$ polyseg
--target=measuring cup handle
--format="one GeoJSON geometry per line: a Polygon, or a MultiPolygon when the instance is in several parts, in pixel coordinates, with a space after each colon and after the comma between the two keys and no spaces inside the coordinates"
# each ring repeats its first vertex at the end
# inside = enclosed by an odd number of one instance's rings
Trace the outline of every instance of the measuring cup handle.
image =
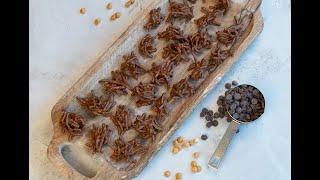
{"type": "Polygon", "coordinates": [[[240,124],[240,123],[233,120],[232,120],[226,131],[226,132],[219,143],[214,153],[210,159],[209,163],[207,165],[212,168],[216,170],[218,169],[219,165],[222,160],[227,149],[234,135],[238,129],[240,124]]]}

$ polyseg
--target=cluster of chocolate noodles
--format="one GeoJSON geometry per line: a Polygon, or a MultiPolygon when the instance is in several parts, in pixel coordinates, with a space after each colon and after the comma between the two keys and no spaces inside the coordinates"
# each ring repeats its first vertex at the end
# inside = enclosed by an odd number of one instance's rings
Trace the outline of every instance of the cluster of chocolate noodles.
{"type": "Polygon", "coordinates": [[[158,118],[163,121],[166,116],[167,116],[168,112],[166,105],[165,97],[164,94],[166,93],[163,93],[155,102],[153,106],[152,105],[151,110],[155,112],[158,118]]]}
{"type": "Polygon", "coordinates": [[[81,136],[83,133],[83,128],[85,124],[85,121],[83,117],[74,113],[64,111],[62,116],[59,122],[60,127],[61,127],[63,133],[68,133],[68,140],[70,140],[75,136],[81,136]]]}
{"type": "Polygon", "coordinates": [[[243,28],[241,22],[242,22],[242,18],[240,16],[238,20],[235,16],[234,19],[234,24],[230,26],[222,31],[218,31],[216,32],[217,38],[219,43],[224,44],[226,46],[233,45],[237,39],[238,36],[240,32],[243,28]]]}
{"type": "Polygon", "coordinates": [[[151,138],[153,142],[157,133],[163,130],[160,123],[157,120],[155,116],[151,115],[148,115],[147,117],[146,113],[141,114],[143,115],[137,115],[136,119],[134,123],[133,128],[138,132],[145,138],[151,138]]]}
{"type": "Polygon", "coordinates": [[[216,19],[218,17],[218,13],[222,11],[224,16],[227,12],[229,8],[229,0],[219,0],[217,4],[214,6],[209,6],[209,9],[205,7],[202,7],[201,10],[205,15],[197,19],[195,19],[195,22],[198,26],[200,30],[204,28],[209,25],[220,26],[221,26],[221,23],[217,22],[216,19]]]}
{"type": "Polygon", "coordinates": [[[138,75],[142,75],[146,73],[147,72],[145,68],[141,66],[136,55],[135,55],[133,51],[130,54],[126,55],[123,56],[124,61],[121,65],[121,68],[120,68],[123,74],[133,78],[137,80],[138,79],[138,75]]]}
{"type": "Polygon", "coordinates": [[[115,113],[112,117],[112,120],[117,129],[119,136],[121,136],[127,131],[131,129],[132,129],[132,123],[133,125],[132,116],[130,111],[126,106],[122,105],[119,105],[115,113]]]}
{"type": "Polygon", "coordinates": [[[78,101],[84,106],[91,112],[95,115],[101,115],[107,117],[111,117],[112,115],[110,111],[114,107],[116,103],[114,100],[114,96],[112,95],[108,96],[104,103],[102,100],[102,96],[99,97],[95,96],[93,90],[91,92],[91,96],[86,98],[83,98],[77,97],[78,101]]]}
{"type": "Polygon", "coordinates": [[[91,135],[90,142],[86,144],[88,146],[92,148],[93,149],[93,153],[99,152],[102,153],[102,146],[104,145],[108,145],[111,141],[112,132],[108,125],[107,125],[104,123],[102,123],[102,125],[100,128],[95,126],[93,123],[92,127],[93,126],[91,133],[91,135]]]}
{"type": "Polygon", "coordinates": [[[181,79],[178,83],[174,84],[173,85],[171,89],[169,94],[170,94],[169,98],[167,100],[168,102],[173,99],[175,100],[178,99],[187,97],[193,95],[195,92],[193,87],[188,82],[188,78],[183,78],[185,79],[181,79]]]}
{"type": "Polygon", "coordinates": [[[172,77],[173,63],[171,60],[168,60],[168,61],[160,63],[159,65],[156,65],[156,63],[152,63],[152,68],[148,71],[151,73],[152,77],[152,82],[156,84],[156,85],[160,85],[165,84],[169,90],[170,85],[170,81],[172,77]]]}
{"type": "Polygon", "coordinates": [[[150,17],[149,22],[146,23],[144,27],[146,29],[149,31],[152,29],[154,29],[158,27],[165,18],[166,17],[162,14],[161,13],[161,8],[159,7],[156,9],[152,9],[150,12],[150,17]]]}
{"type": "Polygon", "coordinates": [[[140,82],[138,85],[133,88],[133,91],[132,96],[136,96],[139,100],[136,102],[136,106],[138,107],[145,106],[153,104],[153,102],[158,98],[155,96],[156,90],[156,85],[149,83],[144,83],[140,82]]]}
{"type": "Polygon", "coordinates": [[[147,150],[147,148],[142,145],[139,139],[134,139],[128,142],[127,142],[121,137],[119,137],[119,138],[115,140],[111,146],[111,147],[113,150],[113,152],[111,156],[110,157],[116,161],[124,160],[127,162],[134,164],[137,162],[135,158],[133,158],[137,155],[145,153],[147,150]]]}
{"type": "Polygon", "coordinates": [[[171,22],[172,25],[175,18],[180,19],[185,19],[186,24],[188,22],[194,17],[193,12],[193,6],[189,6],[187,2],[184,0],[183,1],[183,3],[174,2],[171,0],[169,0],[169,12],[170,10],[168,17],[166,21],[169,22],[171,22]]]}
{"type": "Polygon", "coordinates": [[[127,95],[128,94],[128,90],[130,91],[131,88],[130,88],[128,84],[127,77],[123,72],[116,70],[118,71],[112,71],[111,74],[112,79],[104,79],[99,81],[99,83],[102,83],[106,92],[110,93],[114,93],[118,95],[119,96],[123,95],[127,95]]]}
{"type": "Polygon", "coordinates": [[[138,46],[139,51],[141,54],[150,58],[151,58],[154,56],[150,53],[153,53],[157,51],[157,49],[153,47],[153,45],[152,44],[155,38],[156,37],[151,37],[150,34],[147,34],[147,35],[143,37],[138,46]]]}

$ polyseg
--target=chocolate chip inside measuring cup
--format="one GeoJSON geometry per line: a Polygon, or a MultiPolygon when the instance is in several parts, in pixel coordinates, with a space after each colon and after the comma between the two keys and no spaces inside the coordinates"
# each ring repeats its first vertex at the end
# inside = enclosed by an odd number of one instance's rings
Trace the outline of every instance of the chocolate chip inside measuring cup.
{"type": "Polygon", "coordinates": [[[253,104],[257,104],[258,102],[259,101],[255,98],[252,98],[251,103],[253,104]]]}

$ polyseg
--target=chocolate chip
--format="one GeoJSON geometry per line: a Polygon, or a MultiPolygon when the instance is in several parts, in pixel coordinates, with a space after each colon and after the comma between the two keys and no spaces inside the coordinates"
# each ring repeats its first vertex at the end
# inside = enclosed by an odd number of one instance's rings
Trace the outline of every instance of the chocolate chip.
{"type": "Polygon", "coordinates": [[[229,104],[231,104],[233,102],[232,99],[226,99],[226,103],[229,104]]]}
{"type": "Polygon", "coordinates": [[[231,94],[227,94],[226,99],[229,100],[229,99],[232,100],[232,95],[231,94]]]}
{"type": "Polygon", "coordinates": [[[211,116],[213,116],[213,111],[211,110],[209,110],[207,114],[211,116]]]}
{"type": "Polygon", "coordinates": [[[231,110],[235,110],[237,106],[235,103],[232,103],[230,106],[231,110]]]}
{"type": "Polygon", "coordinates": [[[238,82],[234,80],[233,82],[232,80],[232,85],[237,86],[238,84],[238,82]]]}
{"type": "Polygon", "coordinates": [[[259,101],[255,98],[252,98],[251,103],[253,104],[257,104],[258,102],[259,101]]]}
{"type": "Polygon", "coordinates": [[[223,96],[219,96],[219,98],[217,99],[224,101],[225,99],[225,97],[223,96]]]}
{"type": "Polygon", "coordinates": [[[239,93],[235,93],[234,96],[234,97],[236,100],[240,100],[241,99],[241,95],[239,93]]]}
{"type": "Polygon", "coordinates": [[[207,138],[207,135],[203,134],[202,136],[201,134],[201,139],[203,140],[207,140],[208,136],[207,138]]]}
{"type": "Polygon", "coordinates": [[[239,114],[238,113],[234,113],[233,115],[232,113],[232,117],[235,119],[238,119],[239,118],[239,114]]]}
{"type": "Polygon", "coordinates": [[[204,117],[206,114],[206,113],[202,111],[200,114],[200,117],[204,117]]]}
{"type": "Polygon", "coordinates": [[[203,108],[202,111],[203,112],[206,114],[208,111],[208,109],[207,108],[203,108]]]}
{"type": "Polygon", "coordinates": [[[219,118],[219,113],[217,112],[215,112],[213,117],[215,118],[219,118]]]}
{"type": "Polygon", "coordinates": [[[212,123],[214,122],[210,121],[208,123],[207,121],[206,127],[209,128],[214,124],[212,123]]]}
{"type": "Polygon", "coordinates": [[[253,95],[257,96],[258,94],[259,96],[259,90],[255,89],[252,91],[253,95]]]}
{"type": "Polygon", "coordinates": [[[210,121],[211,117],[210,119],[211,116],[208,115],[204,118],[208,121],[210,121]]]}
{"type": "Polygon", "coordinates": [[[224,115],[224,113],[219,113],[219,117],[222,118],[224,118],[225,113],[224,115]]]}
{"type": "Polygon", "coordinates": [[[242,111],[242,108],[241,107],[237,107],[236,110],[236,111],[239,115],[242,111]]]}
{"type": "Polygon", "coordinates": [[[223,101],[219,99],[217,102],[217,103],[220,107],[223,103],[223,101]]]}
{"type": "Polygon", "coordinates": [[[249,86],[248,89],[251,93],[253,90],[253,86],[249,86]]]}
{"type": "Polygon", "coordinates": [[[219,107],[218,110],[220,113],[224,113],[225,111],[226,110],[222,107],[219,107]]]}
{"type": "Polygon", "coordinates": [[[232,117],[229,115],[228,115],[226,120],[228,121],[226,122],[231,122],[232,121],[232,117]]]}
{"type": "Polygon", "coordinates": [[[226,89],[230,89],[231,88],[231,84],[230,83],[226,83],[225,86],[226,89]]]}
{"type": "Polygon", "coordinates": [[[215,120],[213,122],[212,120],[212,124],[214,127],[218,126],[218,122],[219,121],[215,120]]]}

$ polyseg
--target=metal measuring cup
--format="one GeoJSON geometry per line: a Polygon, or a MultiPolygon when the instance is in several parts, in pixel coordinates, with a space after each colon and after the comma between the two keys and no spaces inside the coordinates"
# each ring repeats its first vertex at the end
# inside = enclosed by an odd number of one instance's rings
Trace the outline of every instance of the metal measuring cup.
{"type": "Polygon", "coordinates": [[[258,116],[254,117],[248,121],[240,120],[238,120],[231,115],[230,110],[230,106],[228,109],[227,107],[227,112],[232,119],[224,135],[218,145],[218,146],[215,151],[207,165],[212,168],[216,170],[217,170],[231,141],[234,135],[237,131],[240,125],[240,124],[254,121],[260,117],[264,112],[265,106],[265,102],[264,97],[260,90],[252,85],[243,84],[233,88],[230,92],[230,93],[233,91],[238,87],[238,88],[244,85],[248,86],[252,86],[253,88],[258,90],[262,97],[261,99],[264,101],[260,102],[264,105],[260,108],[263,108],[263,112],[258,116]]]}

